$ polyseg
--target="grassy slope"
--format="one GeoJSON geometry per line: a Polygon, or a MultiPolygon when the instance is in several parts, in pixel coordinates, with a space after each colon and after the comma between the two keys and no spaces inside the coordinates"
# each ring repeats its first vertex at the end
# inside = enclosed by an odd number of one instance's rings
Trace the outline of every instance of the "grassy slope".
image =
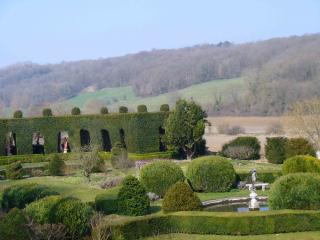
{"type": "Polygon", "coordinates": [[[241,88],[243,87],[244,80],[241,78],[235,78],[233,79],[229,79],[215,80],[200,84],[195,85],[176,91],[152,97],[143,98],[136,96],[131,87],[106,88],[92,93],[83,93],[66,101],[68,104],[82,108],[84,108],[87,103],[93,100],[99,100],[104,102],[106,104],[111,103],[107,106],[111,109],[117,109],[121,105],[125,105],[132,109],[136,109],[136,106],[140,104],[146,104],[151,112],[158,110],[161,104],[175,102],[175,100],[179,98],[190,99],[192,98],[196,101],[203,105],[209,104],[213,104],[215,94],[222,94],[222,101],[226,102],[230,101],[228,94],[225,93],[229,87],[233,86],[241,92],[241,88]],[[112,99],[117,99],[117,102],[116,102],[112,99]]]}
{"type": "Polygon", "coordinates": [[[148,240],[159,240],[157,239],[166,240],[180,240],[184,239],[203,240],[313,240],[320,239],[320,232],[297,232],[299,233],[295,233],[273,234],[268,235],[248,236],[223,236],[213,235],[181,234],[176,234],[160,235],[156,237],[150,237],[144,239],[148,240]]]}

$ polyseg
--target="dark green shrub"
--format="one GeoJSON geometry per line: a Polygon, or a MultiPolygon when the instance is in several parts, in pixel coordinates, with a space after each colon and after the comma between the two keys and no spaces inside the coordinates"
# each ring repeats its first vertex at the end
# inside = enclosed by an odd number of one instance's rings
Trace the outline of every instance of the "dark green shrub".
{"type": "Polygon", "coordinates": [[[290,209],[313,210],[318,210],[320,207],[320,176],[309,173],[297,173],[293,174],[286,175],[280,178],[272,184],[271,189],[269,195],[269,204],[272,209],[290,209]]]}
{"type": "Polygon", "coordinates": [[[306,155],[298,155],[300,156],[296,156],[286,159],[282,167],[282,171],[284,175],[286,174],[302,172],[319,173],[320,173],[320,163],[318,159],[314,157],[306,155]]]}
{"type": "Polygon", "coordinates": [[[44,110],[43,108],[42,115],[45,117],[53,116],[52,110],[49,108],[45,108],[44,110]]]}
{"type": "Polygon", "coordinates": [[[169,112],[170,109],[168,104],[162,104],[160,107],[160,111],[163,112],[169,112]]]}
{"type": "Polygon", "coordinates": [[[174,184],[179,181],[184,181],[184,175],[182,169],[176,164],[170,161],[157,161],[150,164],[145,165],[142,169],[140,173],[140,179],[143,185],[146,187],[147,191],[152,192],[162,197],[163,197],[169,188],[174,184]]]}
{"type": "Polygon", "coordinates": [[[113,196],[109,196],[111,195],[108,193],[101,193],[103,194],[98,194],[95,199],[95,206],[96,210],[104,213],[105,214],[114,214],[118,213],[118,202],[117,197],[113,196]]]}
{"type": "Polygon", "coordinates": [[[49,196],[34,202],[33,201],[30,205],[29,203],[25,209],[25,210],[28,215],[29,216],[39,224],[43,224],[50,223],[51,217],[53,213],[52,210],[55,206],[62,198],[59,196],[49,196]]]}
{"type": "Polygon", "coordinates": [[[228,143],[223,145],[222,150],[222,152],[221,152],[223,156],[235,159],[244,160],[252,160],[259,159],[260,157],[260,144],[257,138],[255,137],[237,137],[237,138],[233,140],[228,143]]]}
{"type": "Polygon", "coordinates": [[[51,159],[49,162],[48,167],[48,171],[50,175],[55,176],[60,176],[64,175],[65,163],[60,156],[61,155],[55,154],[51,159]]]}
{"type": "Polygon", "coordinates": [[[30,229],[28,227],[28,219],[25,215],[23,211],[16,208],[13,208],[8,214],[4,216],[4,218],[0,220],[0,238],[4,240],[29,240],[33,239],[32,236],[30,229]]]}
{"type": "Polygon", "coordinates": [[[13,117],[14,118],[22,118],[23,116],[23,112],[20,110],[18,110],[14,112],[13,117]]]}
{"type": "Polygon", "coordinates": [[[200,200],[197,195],[193,192],[189,185],[183,182],[178,182],[169,188],[169,189],[165,194],[162,206],[162,210],[165,212],[187,211],[191,211],[200,210],[202,209],[202,204],[200,200]]]}
{"type": "Polygon", "coordinates": [[[109,112],[107,107],[103,107],[100,109],[100,113],[103,114],[108,114],[109,112]]]}
{"type": "Polygon", "coordinates": [[[15,207],[22,209],[23,208],[28,204],[39,199],[43,198],[47,196],[56,195],[58,195],[58,193],[45,186],[36,184],[22,184],[20,185],[15,185],[7,188],[3,191],[2,198],[2,208],[7,211],[15,207]]]}
{"type": "Polygon", "coordinates": [[[119,109],[119,113],[128,113],[128,108],[124,106],[120,106],[119,109]]]}
{"type": "Polygon", "coordinates": [[[289,158],[298,155],[305,155],[316,156],[316,153],[314,148],[311,143],[307,140],[303,138],[292,138],[287,140],[285,148],[286,156],[286,158],[289,158]]]}
{"type": "Polygon", "coordinates": [[[61,223],[65,225],[72,239],[81,239],[89,230],[90,224],[90,220],[93,214],[93,210],[88,204],[84,203],[77,199],[71,198],[67,198],[65,199],[61,199],[52,209],[50,219],[52,223],[61,223]]]}
{"type": "Polygon", "coordinates": [[[120,214],[132,216],[137,216],[144,215],[148,213],[150,209],[150,202],[149,198],[145,189],[139,181],[138,179],[132,176],[128,176],[122,181],[122,186],[119,191],[118,196],[118,209],[120,214]]]}
{"type": "Polygon", "coordinates": [[[80,115],[81,113],[81,112],[80,108],[76,107],[75,107],[71,110],[71,114],[74,115],[80,115]]]}
{"type": "Polygon", "coordinates": [[[16,162],[9,164],[6,168],[6,177],[9,179],[18,179],[22,178],[23,174],[23,168],[21,162],[16,162]]]}
{"type": "Polygon", "coordinates": [[[268,162],[276,164],[282,164],[286,158],[286,154],[285,150],[286,146],[287,138],[281,137],[273,137],[271,138],[267,138],[267,142],[265,146],[265,154],[268,161],[268,162]]]}
{"type": "Polygon", "coordinates": [[[143,113],[148,112],[147,107],[146,105],[139,105],[137,108],[137,112],[139,113],[143,113]]]}
{"type": "Polygon", "coordinates": [[[235,180],[236,175],[233,167],[229,160],[223,157],[215,156],[206,156],[208,157],[203,157],[193,160],[188,167],[186,175],[192,187],[195,191],[214,192],[224,192],[229,190],[236,179],[235,180]]]}

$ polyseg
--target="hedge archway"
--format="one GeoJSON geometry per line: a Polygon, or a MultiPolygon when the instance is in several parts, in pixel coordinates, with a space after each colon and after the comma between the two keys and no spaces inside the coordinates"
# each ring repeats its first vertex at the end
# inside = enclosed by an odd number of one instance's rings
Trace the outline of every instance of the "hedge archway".
{"type": "Polygon", "coordinates": [[[90,138],[90,134],[88,130],[85,129],[81,129],[80,132],[80,144],[81,148],[84,148],[90,146],[90,142],[91,142],[90,138]]]}
{"type": "Polygon", "coordinates": [[[102,129],[101,131],[102,143],[102,147],[103,151],[110,152],[112,147],[110,138],[109,131],[105,129],[102,129]]]}

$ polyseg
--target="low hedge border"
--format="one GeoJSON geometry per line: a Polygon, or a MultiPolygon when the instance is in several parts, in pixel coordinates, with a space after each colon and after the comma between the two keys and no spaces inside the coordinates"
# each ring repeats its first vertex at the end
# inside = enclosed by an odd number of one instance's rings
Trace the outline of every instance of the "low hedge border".
{"type": "Polygon", "coordinates": [[[125,240],[138,239],[144,237],[170,233],[206,234],[227,235],[256,235],[293,232],[316,231],[320,231],[320,211],[302,211],[285,210],[281,211],[260,212],[236,213],[224,213],[202,212],[179,212],[166,215],[154,215],[142,217],[114,219],[110,225],[106,225],[106,229],[110,229],[112,233],[112,239],[116,240],[119,239],[125,240]]]}
{"type": "MultiPolygon", "coordinates": [[[[50,158],[51,157],[56,154],[47,154],[43,155],[37,154],[31,154],[27,155],[21,155],[5,156],[1,156],[0,159],[0,166],[8,165],[14,162],[20,161],[22,163],[33,163],[48,162],[50,158]]],[[[154,152],[141,154],[133,153],[129,153],[129,159],[136,161],[140,160],[157,159],[172,159],[174,155],[174,152],[170,151],[166,151],[168,152],[154,152]]],[[[107,161],[111,159],[111,153],[109,152],[99,152],[99,154],[100,158],[107,161]]],[[[73,158],[73,154],[71,153],[65,154],[61,153],[62,159],[65,161],[69,160],[73,158]]]]}
{"type": "MultiPolygon", "coordinates": [[[[274,170],[270,171],[258,171],[257,174],[257,181],[262,182],[268,183],[272,183],[278,178],[281,176],[282,176],[282,174],[281,170],[274,170]]],[[[236,175],[237,182],[239,181],[243,181],[250,182],[251,180],[251,173],[247,172],[237,172],[236,175]]]]}

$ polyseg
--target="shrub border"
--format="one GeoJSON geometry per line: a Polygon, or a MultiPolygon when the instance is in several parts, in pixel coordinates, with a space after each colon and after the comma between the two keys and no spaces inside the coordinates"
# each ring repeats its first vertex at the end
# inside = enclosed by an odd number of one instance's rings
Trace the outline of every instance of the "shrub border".
{"type": "Polygon", "coordinates": [[[179,212],[166,215],[162,214],[131,218],[126,218],[114,219],[111,224],[105,225],[106,229],[112,230],[112,239],[122,239],[124,240],[139,239],[143,237],[172,233],[205,234],[228,235],[256,235],[293,232],[316,231],[320,231],[320,211],[306,211],[283,210],[279,211],[238,213],[226,212],[222,213],[206,212],[179,212]]]}

